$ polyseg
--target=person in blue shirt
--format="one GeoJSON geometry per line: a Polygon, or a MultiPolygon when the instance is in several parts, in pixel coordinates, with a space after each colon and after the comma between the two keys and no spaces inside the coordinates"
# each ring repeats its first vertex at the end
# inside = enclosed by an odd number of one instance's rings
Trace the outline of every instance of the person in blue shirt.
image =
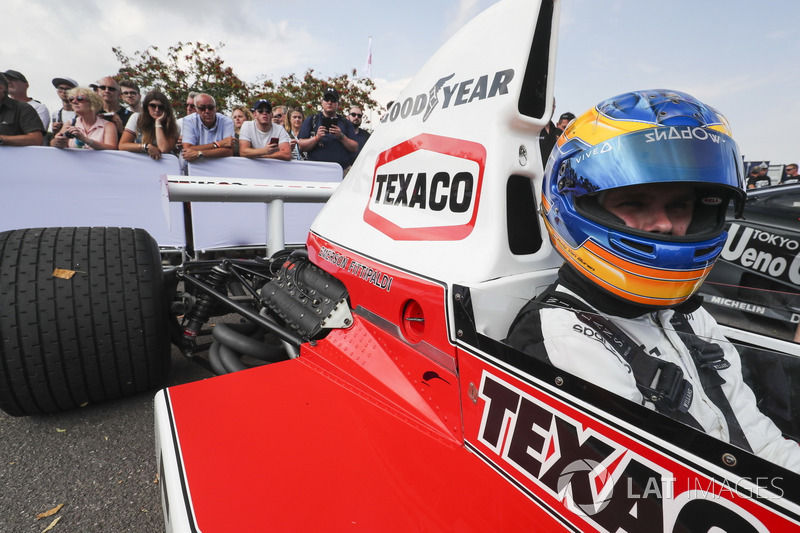
{"type": "Polygon", "coordinates": [[[208,94],[200,93],[194,97],[194,104],[197,112],[184,118],[182,128],[182,138],[183,148],[181,154],[184,159],[189,162],[204,158],[228,157],[233,155],[234,125],[232,119],[216,111],[216,104],[214,98],[208,94]]]}

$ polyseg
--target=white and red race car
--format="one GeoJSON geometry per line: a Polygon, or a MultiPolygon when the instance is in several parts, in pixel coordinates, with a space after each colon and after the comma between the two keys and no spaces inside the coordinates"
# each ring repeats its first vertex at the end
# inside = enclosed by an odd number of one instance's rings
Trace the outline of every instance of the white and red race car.
{"type": "MultiPolygon", "coordinates": [[[[148,319],[128,329],[148,332],[131,348],[147,365],[118,360],[117,372],[145,373],[158,383],[166,337],[192,354],[207,318],[237,312],[245,323],[215,327],[207,361],[221,376],[160,391],[155,400],[157,449],[166,525],[169,531],[649,531],[789,531],[800,525],[800,475],[536,360],[524,357],[502,342],[518,309],[552,282],[562,261],[552,248],[537,213],[542,176],[538,134],[551,115],[559,1],[504,0],[465,26],[427,63],[384,116],[350,172],[313,223],[305,249],[279,254],[268,260],[187,261],[160,280],[158,256],[141,236],[122,239],[140,260],[120,287],[147,310],[127,310],[127,322],[147,313],[148,319]],[[485,28],[503,28],[492,37],[485,28]],[[170,311],[183,321],[166,319],[170,311]]],[[[739,342],[752,386],[787,437],[798,438],[795,395],[798,348],[792,343],[730,328],[730,339],[739,342]],[[767,360],[770,373],[759,374],[767,360]]],[[[25,413],[24,401],[0,390],[1,407],[25,413]]],[[[247,196],[248,183],[241,179],[236,194],[247,196]]],[[[5,237],[25,248],[25,236],[5,237]]],[[[108,343],[117,342],[109,322],[108,343]]],[[[118,387],[134,386],[120,378],[118,387]]]]}

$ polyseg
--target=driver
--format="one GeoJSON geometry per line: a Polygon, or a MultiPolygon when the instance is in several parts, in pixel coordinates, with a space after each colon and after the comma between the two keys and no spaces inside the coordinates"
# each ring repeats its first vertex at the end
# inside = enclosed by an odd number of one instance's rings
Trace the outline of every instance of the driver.
{"type": "Polygon", "coordinates": [[[507,342],[518,349],[631,400],[640,403],[794,471],[800,473],[800,446],[784,438],[777,426],[757,409],[755,396],[743,381],[740,357],[711,316],[700,306],[702,298],[694,295],[712,267],[725,242],[725,212],[730,201],[740,217],[744,202],[740,156],[726,120],[718,112],[687,94],[675,91],[653,90],[625,93],[604,101],[572,122],[554,147],[544,173],[541,212],[552,243],[565,262],[559,271],[557,282],[520,310],[509,331],[507,342]]]}

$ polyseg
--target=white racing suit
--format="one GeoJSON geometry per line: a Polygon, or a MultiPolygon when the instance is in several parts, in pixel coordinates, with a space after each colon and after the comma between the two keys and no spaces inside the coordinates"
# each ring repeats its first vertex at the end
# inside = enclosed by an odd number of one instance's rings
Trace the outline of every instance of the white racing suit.
{"type": "MultiPolygon", "coordinates": [[[[718,406],[703,386],[699,370],[686,343],[672,326],[671,320],[676,311],[669,309],[657,311],[632,319],[605,316],[605,320],[614,325],[651,356],[677,364],[691,387],[685,403],[689,404],[688,413],[706,433],[726,442],[737,443],[732,434],[746,439],[746,445],[754,454],[800,474],[800,447],[796,442],[783,438],[781,431],[772,421],[758,410],[755,396],[743,380],[740,356],[732,344],[726,341],[716,321],[702,307],[688,315],[681,315],[697,336],[720,347],[729,367],[715,371],[725,381],[720,385],[729,405],[718,406]]],[[[580,319],[575,311],[559,307],[526,306],[517,317],[509,332],[507,342],[515,348],[541,359],[546,358],[555,366],[628,399],[651,408],[656,406],[646,399],[638,386],[630,364],[611,344],[609,338],[600,333],[598,327],[580,319]]],[[[587,302],[565,287],[558,285],[556,294],[564,294],[578,299],[586,310],[595,311],[587,302]]]]}

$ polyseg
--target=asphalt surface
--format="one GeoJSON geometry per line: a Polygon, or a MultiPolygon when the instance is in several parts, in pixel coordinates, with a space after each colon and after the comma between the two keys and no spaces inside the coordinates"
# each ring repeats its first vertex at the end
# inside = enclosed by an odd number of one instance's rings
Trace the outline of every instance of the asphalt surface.
{"type": "MultiPolygon", "coordinates": [[[[163,532],[164,526],[156,464],[154,438],[153,391],[125,399],[57,415],[15,418],[0,411],[0,533],[43,532],[56,518],[60,518],[49,533],[133,532],[138,533],[163,532]],[[36,516],[61,504],[62,508],[54,515],[37,520],[36,516]]],[[[171,386],[210,377],[211,373],[185,359],[173,346],[171,386]]]]}

